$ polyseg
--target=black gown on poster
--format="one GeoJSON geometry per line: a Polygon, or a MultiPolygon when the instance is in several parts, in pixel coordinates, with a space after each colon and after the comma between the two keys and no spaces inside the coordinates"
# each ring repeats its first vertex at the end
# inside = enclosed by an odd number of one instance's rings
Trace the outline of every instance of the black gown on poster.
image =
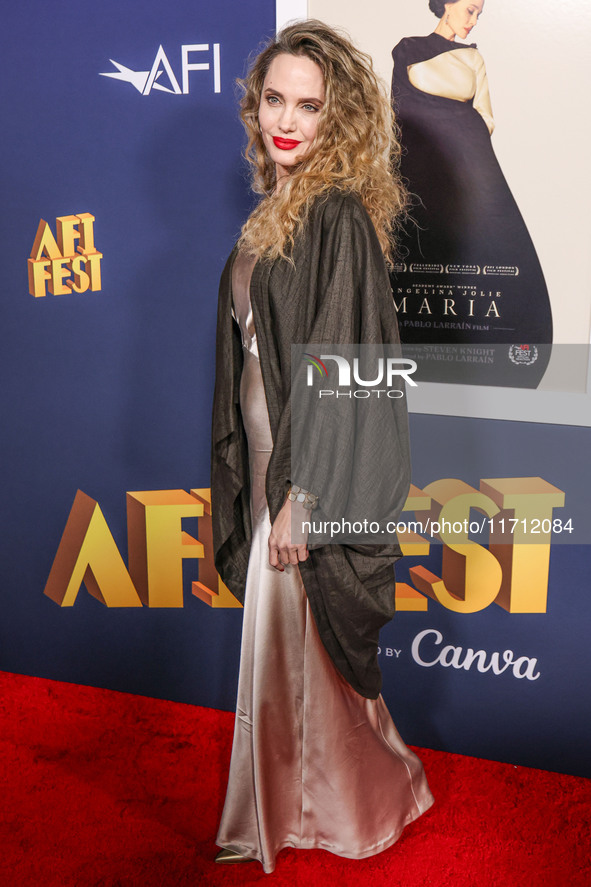
{"type": "Polygon", "coordinates": [[[552,319],[547,287],[532,240],[496,158],[491,141],[493,122],[484,63],[475,45],[458,44],[432,32],[429,36],[404,38],[393,50],[392,98],[401,132],[403,150],[402,172],[412,196],[411,218],[402,235],[400,261],[391,275],[402,341],[410,345],[422,343],[431,347],[418,349],[419,377],[425,380],[531,387],[537,387],[547,365],[552,337],[552,319]]]}

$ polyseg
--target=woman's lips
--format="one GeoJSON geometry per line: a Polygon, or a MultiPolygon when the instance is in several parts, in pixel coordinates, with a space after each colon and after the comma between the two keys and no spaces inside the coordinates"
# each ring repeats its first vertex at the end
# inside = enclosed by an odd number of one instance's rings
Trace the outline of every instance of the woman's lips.
{"type": "Polygon", "coordinates": [[[297,147],[301,142],[297,140],[287,139],[277,137],[273,137],[273,142],[275,146],[281,150],[291,150],[297,147]]]}

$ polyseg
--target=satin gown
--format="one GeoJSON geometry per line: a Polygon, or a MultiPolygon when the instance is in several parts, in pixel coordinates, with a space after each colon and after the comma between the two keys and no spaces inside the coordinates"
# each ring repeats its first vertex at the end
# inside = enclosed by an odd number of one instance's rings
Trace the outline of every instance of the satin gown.
{"type": "Polygon", "coordinates": [[[377,853],[394,843],[405,827],[434,803],[420,760],[402,742],[381,696],[374,700],[358,695],[338,672],[320,640],[297,566],[289,565],[282,574],[268,564],[268,539],[271,528],[265,493],[265,477],[272,443],[249,294],[250,277],[255,262],[240,252],[234,263],[232,278],[234,313],[242,334],[244,362],[240,394],[241,410],[249,447],[253,536],[246,584],[236,720],[227,793],[216,843],[262,862],[265,873],[274,871],[276,855],[284,847],[325,849],[343,857],[363,858],[377,853]]]}

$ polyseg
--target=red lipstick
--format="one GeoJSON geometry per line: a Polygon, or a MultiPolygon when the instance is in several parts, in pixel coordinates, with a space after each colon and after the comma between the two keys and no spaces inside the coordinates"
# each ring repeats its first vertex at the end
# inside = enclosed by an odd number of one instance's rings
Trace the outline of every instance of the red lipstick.
{"type": "Polygon", "coordinates": [[[302,142],[295,140],[276,137],[273,137],[273,142],[275,146],[281,150],[292,150],[298,146],[302,142]]]}

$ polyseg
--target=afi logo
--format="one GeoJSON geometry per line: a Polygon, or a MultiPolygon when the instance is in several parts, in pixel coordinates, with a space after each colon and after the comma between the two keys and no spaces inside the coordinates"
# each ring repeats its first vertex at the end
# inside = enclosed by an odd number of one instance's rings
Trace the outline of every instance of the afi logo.
{"type": "MultiPolygon", "coordinates": [[[[206,44],[181,44],[181,87],[170,62],[162,46],[159,47],[150,70],[142,71],[135,71],[110,58],[111,63],[117,68],[117,72],[101,73],[99,75],[131,83],[142,95],[149,95],[153,89],[178,95],[189,93],[189,72],[194,71],[206,71],[213,70],[213,84],[215,93],[221,93],[220,43],[206,44]],[[208,60],[196,61],[194,53],[208,53],[208,60]],[[164,85],[159,79],[165,74],[168,85],[164,85]]],[[[199,58],[204,59],[204,55],[199,58]]]]}

